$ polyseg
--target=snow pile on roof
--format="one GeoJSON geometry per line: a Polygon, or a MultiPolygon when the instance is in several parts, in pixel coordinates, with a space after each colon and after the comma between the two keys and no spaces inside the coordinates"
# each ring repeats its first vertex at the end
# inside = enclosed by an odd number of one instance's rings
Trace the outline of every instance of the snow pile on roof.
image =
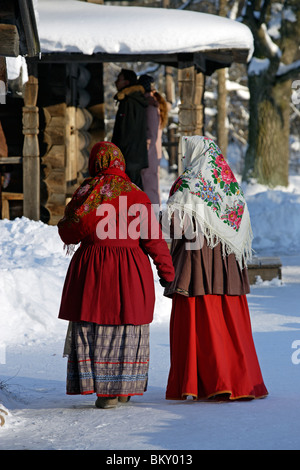
{"type": "MultiPolygon", "coordinates": [[[[41,53],[74,52],[90,55],[94,53],[121,54],[165,54],[210,51],[216,49],[225,49],[248,50],[249,61],[254,50],[252,33],[249,28],[237,21],[205,13],[170,9],[137,7],[125,7],[101,5],[73,0],[34,0],[35,13],[41,48],[41,53]]],[[[23,84],[27,81],[25,58],[7,58],[8,79],[14,79],[18,77],[23,68],[23,84]]]]}
{"type": "Polygon", "coordinates": [[[8,78],[10,80],[18,79],[21,73],[22,77],[22,82],[23,84],[27,82],[28,80],[28,73],[26,61],[24,57],[20,56],[16,57],[6,57],[6,61],[8,78]]]}
{"type": "Polygon", "coordinates": [[[248,27],[236,21],[214,15],[189,11],[155,8],[109,6],[69,0],[37,0],[38,30],[42,52],[79,52],[89,55],[95,53],[124,54],[146,54],[155,53],[166,54],[171,53],[205,51],[215,49],[247,49],[252,55],[253,49],[253,35],[248,27]]]}

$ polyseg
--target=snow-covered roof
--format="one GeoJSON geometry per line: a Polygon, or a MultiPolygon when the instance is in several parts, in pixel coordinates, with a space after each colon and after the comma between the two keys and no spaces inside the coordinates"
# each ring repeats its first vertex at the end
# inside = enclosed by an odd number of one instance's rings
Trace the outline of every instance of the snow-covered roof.
{"type": "MultiPolygon", "coordinates": [[[[233,61],[244,62],[250,59],[253,53],[253,37],[249,28],[240,22],[217,16],[198,12],[158,8],[113,6],[93,4],[76,0],[33,0],[41,51],[43,60],[50,55],[49,61],[56,54],[73,54],[78,61],[80,56],[97,56],[98,61],[153,61],[176,66],[179,60],[197,65],[200,70],[207,74],[212,73],[219,66],[229,66],[233,61]]],[[[20,56],[16,58],[7,58],[8,79],[17,79],[22,68],[23,83],[28,79],[25,59],[20,56]]]]}
{"type": "Polygon", "coordinates": [[[125,55],[136,55],[190,53],[219,50],[246,50],[250,57],[253,51],[253,38],[250,29],[239,22],[214,15],[191,11],[157,8],[112,6],[95,4],[73,0],[37,0],[36,5],[36,13],[41,50],[42,54],[62,52],[91,55],[95,53],[125,55]]]}

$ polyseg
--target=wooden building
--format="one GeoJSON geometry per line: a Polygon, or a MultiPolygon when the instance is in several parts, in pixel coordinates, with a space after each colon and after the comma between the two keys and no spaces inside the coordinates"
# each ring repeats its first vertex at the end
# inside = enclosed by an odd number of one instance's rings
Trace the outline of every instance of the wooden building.
{"type": "Polygon", "coordinates": [[[7,104],[0,108],[0,120],[5,123],[4,128],[8,149],[8,159],[21,158],[23,179],[22,187],[14,190],[25,197],[22,215],[34,220],[41,220],[55,225],[62,216],[67,200],[86,175],[89,151],[96,141],[105,140],[103,64],[111,62],[122,63],[152,62],[174,68],[178,71],[178,80],[181,102],[179,113],[179,131],[187,135],[203,133],[203,109],[204,77],[217,69],[230,66],[232,62],[246,63],[252,48],[252,35],[246,26],[220,17],[192,12],[185,12],[134,7],[111,7],[72,0],[38,1],[38,37],[32,29],[32,35],[40,40],[42,54],[26,54],[29,78],[22,97],[7,97],[7,104]],[[160,47],[155,27],[151,36],[151,22],[156,14],[164,29],[160,47]],[[217,27],[211,31],[210,44],[202,31],[206,22],[217,21],[217,27]],[[135,15],[138,15],[138,29],[135,35],[130,33],[135,15]],[[193,34],[201,37],[197,44],[188,43],[193,34]],[[237,28],[236,32],[229,31],[232,27],[237,28]],[[117,20],[121,15],[121,27],[117,20]],[[115,30],[109,37],[110,28],[115,30]],[[242,33],[237,43],[236,36],[242,33]],[[179,38],[178,21],[181,29],[179,38]]]}
{"type": "Polygon", "coordinates": [[[22,201],[23,197],[22,183],[23,177],[23,170],[26,175],[26,161],[21,157],[26,151],[26,146],[31,145],[28,139],[24,146],[24,140],[22,120],[24,101],[19,95],[7,94],[8,88],[6,58],[28,57],[26,58],[38,57],[40,50],[39,40],[34,10],[33,5],[31,0],[25,2],[22,0],[0,0],[0,212],[2,212],[2,217],[9,217],[9,207],[10,201],[22,201]],[[12,181],[9,191],[1,192],[4,178],[4,174],[12,174],[16,182],[12,181]]]}

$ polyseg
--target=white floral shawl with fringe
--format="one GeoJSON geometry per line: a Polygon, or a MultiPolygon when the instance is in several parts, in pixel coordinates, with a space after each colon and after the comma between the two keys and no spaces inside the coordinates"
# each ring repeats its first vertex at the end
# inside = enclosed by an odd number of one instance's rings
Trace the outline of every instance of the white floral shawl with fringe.
{"type": "Polygon", "coordinates": [[[197,226],[205,236],[208,244],[212,248],[221,242],[224,256],[234,253],[239,263],[243,268],[252,256],[252,241],[253,237],[249,213],[243,192],[227,162],[224,158],[218,146],[210,138],[199,136],[181,137],[183,173],[177,179],[172,186],[167,204],[167,217],[170,222],[176,208],[182,225],[186,215],[198,222],[197,226]]]}

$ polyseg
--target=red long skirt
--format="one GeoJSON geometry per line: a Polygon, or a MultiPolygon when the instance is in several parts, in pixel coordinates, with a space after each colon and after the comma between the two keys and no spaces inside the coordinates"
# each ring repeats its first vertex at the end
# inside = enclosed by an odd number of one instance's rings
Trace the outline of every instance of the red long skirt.
{"type": "Polygon", "coordinates": [[[191,395],[194,399],[204,399],[214,397],[221,394],[231,400],[246,398],[261,398],[267,396],[268,392],[264,384],[254,344],[247,300],[246,296],[207,295],[189,298],[175,293],[173,300],[170,327],[170,342],[171,362],[166,394],[167,399],[181,400],[191,395]]]}

